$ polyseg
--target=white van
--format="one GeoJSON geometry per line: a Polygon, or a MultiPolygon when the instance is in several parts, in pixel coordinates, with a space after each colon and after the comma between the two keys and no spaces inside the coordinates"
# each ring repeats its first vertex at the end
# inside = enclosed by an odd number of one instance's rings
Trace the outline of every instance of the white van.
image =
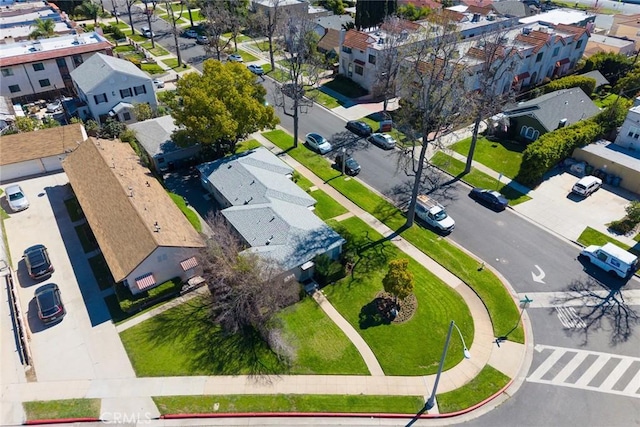
{"type": "Polygon", "coordinates": [[[588,196],[597,190],[602,184],[602,180],[594,176],[585,176],[578,181],[572,188],[572,193],[580,195],[584,197],[588,196]]]}
{"type": "Polygon", "coordinates": [[[631,253],[611,243],[608,243],[603,246],[592,245],[583,249],[580,255],[595,265],[607,272],[615,274],[621,278],[627,278],[634,274],[637,268],[638,257],[631,253]]]}

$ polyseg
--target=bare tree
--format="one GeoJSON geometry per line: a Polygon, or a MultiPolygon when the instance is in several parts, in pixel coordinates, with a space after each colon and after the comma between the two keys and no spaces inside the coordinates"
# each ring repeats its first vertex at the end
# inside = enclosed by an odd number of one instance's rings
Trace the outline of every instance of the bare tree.
{"type": "Polygon", "coordinates": [[[117,0],[111,0],[112,12],[114,16],[116,19],[116,24],[119,24],[119,18],[117,10],[117,0]]]}
{"type": "Polygon", "coordinates": [[[215,2],[207,3],[203,9],[201,9],[201,13],[206,19],[205,32],[209,42],[204,46],[208,54],[214,53],[219,62],[221,59],[221,54],[229,45],[231,40],[223,37],[224,32],[226,31],[228,22],[232,19],[227,2],[215,2]]]}
{"type": "Polygon", "coordinates": [[[133,5],[139,0],[124,0],[125,7],[126,7],[129,19],[130,26],[131,28],[132,34],[135,34],[135,31],[132,18],[132,9],[133,5]]]}
{"type": "Polygon", "coordinates": [[[267,38],[271,68],[272,70],[275,69],[275,60],[274,56],[275,48],[275,39],[279,30],[280,24],[286,11],[281,7],[281,3],[285,0],[270,0],[269,2],[270,8],[261,9],[252,17],[253,21],[252,26],[262,31],[267,38]]]}
{"type": "Polygon", "coordinates": [[[323,70],[323,61],[317,50],[318,37],[314,29],[316,25],[314,21],[306,15],[293,13],[284,17],[278,39],[286,64],[282,71],[286,74],[285,82],[276,93],[276,106],[282,108],[285,115],[293,118],[294,126],[294,147],[298,146],[299,126],[299,115],[313,105],[312,100],[305,96],[308,89],[316,86],[323,70]]]}
{"type": "Polygon", "coordinates": [[[182,67],[182,62],[179,41],[178,39],[179,29],[177,26],[176,21],[181,19],[184,7],[184,3],[181,3],[181,8],[179,13],[177,17],[174,11],[171,6],[173,1],[169,0],[165,0],[166,9],[170,19],[170,24],[172,27],[172,32],[174,36],[174,40],[176,48],[176,54],[178,62],[178,67],[182,67]]]}
{"type": "Polygon", "coordinates": [[[155,36],[152,29],[152,18],[154,15],[159,0],[139,0],[144,4],[145,10],[144,12],[146,16],[149,30],[150,32],[150,36],[152,47],[150,48],[155,49],[155,39],[154,41],[155,36]],[[151,5],[151,7],[148,6],[151,5]]]}
{"type": "Polygon", "coordinates": [[[283,272],[279,265],[271,260],[245,250],[245,244],[226,224],[222,215],[218,214],[208,218],[207,222],[213,233],[206,241],[206,246],[200,254],[200,261],[203,268],[203,275],[209,286],[212,298],[208,302],[212,319],[229,334],[253,335],[257,332],[264,341],[268,343],[273,351],[282,351],[288,347],[277,332],[278,326],[275,316],[281,309],[298,301],[299,288],[295,280],[285,281],[283,272]]]}
{"type": "Polygon", "coordinates": [[[464,82],[467,66],[464,62],[456,26],[442,13],[433,13],[428,20],[427,36],[422,42],[411,44],[411,49],[399,72],[399,82],[402,89],[403,102],[399,118],[400,124],[414,145],[410,151],[411,171],[415,177],[407,214],[406,228],[413,225],[417,197],[422,183],[428,145],[439,145],[439,136],[448,128],[461,119],[461,114],[468,105],[460,100],[465,96],[464,82]],[[418,154],[415,153],[419,145],[418,154]]]}
{"type": "Polygon", "coordinates": [[[474,85],[472,95],[474,103],[474,110],[473,114],[474,124],[471,142],[464,172],[465,174],[470,172],[481,123],[487,115],[493,114],[506,104],[509,100],[514,98],[515,93],[511,84],[518,62],[518,56],[513,47],[506,47],[506,38],[508,30],[500,30],[495,32],[482,34],[479,39],[476,46],[471,48],[466,54],[468,58],[476,60],[480,62],[471,68],[473,75],[471,79],[474,85]]]}
{"type": "Polygon", "coordinates": [[[247,23],[248,17],[248,12],[249,0],[228,0],[228,9],[230,13],[230,19],[227,23],[227,27],[231,33],[231,38],[234,44],[234,51],[238,51],[237,38],[243,28],[247,23]]]}

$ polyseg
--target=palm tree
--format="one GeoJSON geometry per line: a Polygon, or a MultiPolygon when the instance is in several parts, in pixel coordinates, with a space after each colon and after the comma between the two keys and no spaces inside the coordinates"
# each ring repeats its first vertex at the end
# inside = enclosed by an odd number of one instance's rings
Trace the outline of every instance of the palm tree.
{"type": "Polygon", "coordinates": [[[97,4],[89,0],[85,0],[81,5],[77,6],[74,10],[75,13],[86,17],[94,19],[94,25],[97,25],[97,18],[100,11],[100,6],[97,4]]]}
{"type": "Polygon", "coordinates": [[[53,36],[55,33],[55,23],[53,19],[46,19],[36,18],[31,26],[36,28],[28,35],[32,38],[47,38],[53,36]]]}

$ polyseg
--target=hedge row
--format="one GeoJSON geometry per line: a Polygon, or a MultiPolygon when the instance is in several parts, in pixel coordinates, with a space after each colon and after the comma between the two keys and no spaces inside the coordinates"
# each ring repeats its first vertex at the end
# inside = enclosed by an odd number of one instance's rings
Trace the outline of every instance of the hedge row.
{"type": "Polygon", "coordinates": [[[580,87],[589,97],[595,89],[596,85],[596,80],[592,78],[580,76],[568,76],[552,81],[544,87],[544,93],[548,93],[553,92],[559,90],[580,87]]]}
{"type": "Polygon", "coordinates": [[[132,313],[143,309],[147,306],[160,301],[179,294],[183,284],[180,278],[177,277],[139,294],[133,295],[127,286],[125,286],[121,283],[116,284],[116,294],[122,311],[126,313],[132,313]]]}

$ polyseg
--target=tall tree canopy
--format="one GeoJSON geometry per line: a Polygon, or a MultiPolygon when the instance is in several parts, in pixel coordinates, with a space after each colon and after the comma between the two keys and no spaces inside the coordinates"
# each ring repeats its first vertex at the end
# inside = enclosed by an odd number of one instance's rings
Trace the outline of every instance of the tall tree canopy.
{"type": "Polygon", "coordinates": [[[357,0],[356,5],[356,12],[355,25],[358,30],[379,26],[378,25],[383,21],[385,17],[395,14],[397,7],[397,0],[357,0]]]}
{"type": "Polygon", "coordinates": [[[256,77],[241,64],[228,62],[224,64],[214,60],[206,60],[203,65],[203,74],[190,73],[181,78],[177,83],[177,97],[174,103],[172,113],[177,125],[184,127],[174,133],[174,140],[181,145],[192,145],[198,143],[211,149],[220,157],[234,152],[237,142],[251,133],[267,127],[272,128],[280,122],[272,107],[265,102],[266,89],[256,82],[256,77]]]}
{"type": "Polygon", "coordinates": [[[30,35],[31,38],[47,38],[53,36],[55,33],[55,22],[51,19],[46,19],[36,18],[31,26],[34,28],[30,35]]]}

